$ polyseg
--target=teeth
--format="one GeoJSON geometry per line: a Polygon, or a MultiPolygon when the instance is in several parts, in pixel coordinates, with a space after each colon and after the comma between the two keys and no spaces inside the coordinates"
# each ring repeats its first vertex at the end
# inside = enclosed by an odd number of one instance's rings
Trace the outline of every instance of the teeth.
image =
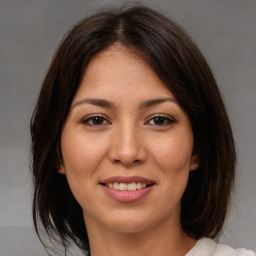
{"type": "MultiPolygon", "coordinates": [[[[141,189],[142,187],[142,183],[137,183],[136,185],[136,189],[141,189]]],[[[145,183],[144,182],[144,184],[145,184],[145,183]]]]}
{"type": "Polygon", "coordinates": [[[128,190],[131,191],[132,191],[136,190],[137,186],[136,183],[129,183],[127,186],[128,190]]]}
{"type": "Polygon", "coordinates": [[[113,184],[113,188],[117,190],[119,190],[119,183],[118,182],[114,182],[113,184]]]}
{"type": "Polygon", "coordinates": [[[146,187],[146,183],[140,183],[142,182],[135,183],[137,182],[129,183],[125,183],[113,182],[115,183],[110,183],[106,184],[107,187],[112,188],[116,190],[129,191],[133,191],[144,188],[146,187]]]}
{"type": "Polygon", "coordinates": [[[120,183],[119,188],[119,190],[127,190],[128,186],[126,183],[120,183]]]}

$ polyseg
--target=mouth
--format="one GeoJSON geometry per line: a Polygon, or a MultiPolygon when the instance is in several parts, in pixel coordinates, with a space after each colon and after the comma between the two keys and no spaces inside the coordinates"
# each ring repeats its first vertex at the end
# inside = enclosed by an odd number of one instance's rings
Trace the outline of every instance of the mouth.
{"type": "Polygon", "coordinates": [[[157,183],[154,181],[143,177],[137,176],[133,176],[129,177],[123,176],[115,176],[106,179],[100,182],[100,185],[105,186],[111,189],[125,191],[133,191],[143,189],[154,185],[157,183]]]}
{"type": "Polygon", "coordinates": [[[107,183],[101,183],[99,184],[107,187],[111,189],[125,191],[134,191],[146,188],[154,185],[154,183],[148,184],[144,182],[133,182],[129,183],[117,182],[111,182],[107,183]]]}

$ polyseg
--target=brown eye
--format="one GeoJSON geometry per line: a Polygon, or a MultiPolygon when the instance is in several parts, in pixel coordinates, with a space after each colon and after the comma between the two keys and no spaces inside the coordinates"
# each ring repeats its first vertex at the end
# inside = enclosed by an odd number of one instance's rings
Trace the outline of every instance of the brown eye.
{"type": "Polygon", "coordinates": [[[147,122],[146,124],[153,125],[161,126],[162,125],[168,125],[174,123],[175,123],[175,121],[169,117],[165,116],[164,116],[158,115],[160,116],[156,116],[152,118],[148,121],[147,122]]]}
{"type": "Polygon", "coordinates": [[[154,119],[153,117],[154,124],[159,125],[161,125],[166,124],[166,120],[167,122],[166,118],[162,117],[155,117],[154,119]]]}
{"type": "Polygon", "coordinates": [[[102,125],[109,124],[109,123],[104,117],[100,116],[92,116],[87,118],[83,120],[82,119],[82,123],[87,125],[94,126],[100,126],[102,125]]]}

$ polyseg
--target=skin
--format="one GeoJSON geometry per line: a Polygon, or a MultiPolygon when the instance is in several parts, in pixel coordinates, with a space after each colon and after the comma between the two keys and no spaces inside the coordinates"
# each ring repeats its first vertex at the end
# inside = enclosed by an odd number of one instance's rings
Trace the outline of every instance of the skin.
{"type": "Polygon", "coordinates": [[[72,103],[70,111],[62,131],[61,146],[64,164],[60,167],[60,173],[65,174],[73,194],[82,208],[88,234],[92,256],[107,255],[185,255],[196,242],[182,231],[180,220],[180,210],[181,198],[187,185],[189,173],[197,168],[198,161],[197,156],[193,154],[193,134],[188,117],[176,101],[174,96],[146,63],[142,60],[131,50],[116,44],[97,54],[91,61],[87,67],[80,85],[72,103]],[[140,176],[153,180],[155,184],[147,195],[138,201],[130,203],[121,203],[109,197],[99,183],[103,180],[113,176],[140,176]],[[86,101],[90,98],[102,99],[110,102],[111,106],[101,105],[86,101]],[[165,99],[149,106],[143,102],[160,98],[165,99]]]}

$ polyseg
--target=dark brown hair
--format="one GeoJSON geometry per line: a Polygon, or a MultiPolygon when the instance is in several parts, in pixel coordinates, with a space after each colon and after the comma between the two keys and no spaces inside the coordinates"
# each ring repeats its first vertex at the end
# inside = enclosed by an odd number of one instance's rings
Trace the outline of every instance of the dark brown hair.
{"type": "Polygon", "coordinates": [[[59,46],[44,80],[38,101],[31,122],[32,148],[32,170],[34,185],[33,214],[35,227],[39,238],[43,228],[50,237],[55,237],[66,249],[70,240],[74,242],[83,250],[89,249],[88,239],[81,208],[71,193],[66,177],[58,174],[56,168],[61,160],[61,152],[59,148],[61,130],[68,114],[73,97],[77,90],[86,67],[95,54],[114,44],[118,43],[139,53],[140,57],[151,67],[168,88],[175,96],[178,102],[188,115],[192,126],[195,141],[194,152],[199,155],[200,163],[198,170],[191,172],[186,190],[182,198],[181,215],[181,223],[184,230],[189,236],[196,238],[206,237],[215,238],[221,233],[229,205],[232,188],[234,181],[236,156],[230,123],[219,91],[212,73],[202,54],[188,35],[174,22],[150,8],[142,6],[134,6],[124,9],[110,9],[99,12],[83,20],[69,31],[59,46]]]}

